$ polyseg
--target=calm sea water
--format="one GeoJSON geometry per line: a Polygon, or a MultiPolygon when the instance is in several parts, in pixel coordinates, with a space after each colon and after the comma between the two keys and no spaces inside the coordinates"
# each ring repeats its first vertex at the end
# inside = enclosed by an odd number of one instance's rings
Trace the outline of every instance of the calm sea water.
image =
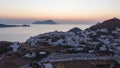
{"type": "Polygon", "coordinates": [[[82,29],[88,28],[90,25],[86,25],[76,24],[58,24],[54,25],[32,25],[29,27],[14,27],[0,28],[0,41],[10,41],[14,42],[17,41],[22,42],[27,41],[25,40],[32,36],[34,36],[48,32],[55,31],[55,30],[62,31],[67,31],[71,29],[71,28],[78,27],[82,29]]]}

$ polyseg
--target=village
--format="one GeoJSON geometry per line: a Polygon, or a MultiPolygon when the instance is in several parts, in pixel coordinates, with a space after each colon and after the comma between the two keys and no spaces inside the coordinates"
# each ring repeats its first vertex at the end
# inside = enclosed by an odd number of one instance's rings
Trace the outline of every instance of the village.
{"type": "MultiPolygon", "coordinates": [[[[4,60],[6,55],[7,54],[11,54],[11,53],[19,57],[24,60],[26,60],[27,61],[23,64],[19,64],[20,68],[70,68],[69,66],[72,68],[73,68],[74,64],[75,63],[79,65],[75,68],[80,68],[78,67],[80,64],[81,68],[119,68],[120,66],[120,28],[116,27],[114,28],[110,28],[92,29],[81,30],[78,27],[76,31],[72,30],[71,30],[67,32],[57,31],[41,34],[37,36],[31,37],[24,42],[25,43],[16,42],[9,44],[11,45],[7,47],[8,51],[0,56],[0,61],[4,60]],[[66,65],[61,63],[65,63],[72,64],[68,66],[66,65]],[[88,67],[84,67],[87,66],[88,63],[88,67]],[[73,61],[73,64],[70,63],[72,63],[73,61]],[[64,67],[59,67],[62,66],[64,67]],[[83,66],[82,64],[83,62],[83,66]]],[[[119,19],[114,18],[110,20],[116,20],[120,21],[119,19]]],[[[107,21],[109,22],[109,20],[107,21]]]]}

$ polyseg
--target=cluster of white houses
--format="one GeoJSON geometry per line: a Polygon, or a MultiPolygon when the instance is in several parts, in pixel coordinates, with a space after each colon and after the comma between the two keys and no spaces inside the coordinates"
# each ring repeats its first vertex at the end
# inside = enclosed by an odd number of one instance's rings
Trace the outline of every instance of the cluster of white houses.
{"type": "MultiPolygon", "coordinates": [[[[75,50],[85,50],[83,49],[88,48],[88,53],[92,53],[96,51],[97,50],[102,51],[100,52],[104,51],[108,51],[114,53],[114,55],[115,57],[120,57],[119,54],[120,56],[120,30],[119,28],[116,28],[112,29],[105,29],[89,30],[91,29],[82,31],[76,33],[72,32],[60,32],[56,31],[48,33],[43,34],[33,37],[30,38],[25,42],[31,46],[35,47],[36,46],[40,46],[40,43],[46,43],[47,45],[56,46],[70,46],[75,47],[75,50]]],[[[119,58],[118,59],[120,60],[119,58]]]]}
{"type": "MultiPolygon", "coordinates": [[[[85,51],[85,53],[91,54],[96,52],[103,53],[108,52],[106,53],[111,53],[112,57],[111,59],[113,59],[114,56],[114,60],[116,60],[119,64],[120,62],[120,29],[118,28],[114,28],[116,29],[105,29],[89,30],[91,29],[82,31],[76,33],[72,32],[62,32],[56,31],[43,34],[33,37],[29,38],[26,42],[26,44],[30,45],[30,46],[35,47],[46,44],[44,45],[57,46],[64,46],[62,47],[67,46],[72,48],[66,48],[65,50],[79,51],[81,53],[80,51],[85,51]]],[[[15,52],[21,47],[20,43],[16,42],[9,46],[11,47],[13,52],[15,52]]],[[[22,57],[29,58],[33,58],[37,56],[35,52],[31,52],[33,53],[27,53],[22,57]]],[[[59,58],[63,57],[62,53],[61,52],[59,56],[57,52],[56,55],[57,56],[59,57],[52,57],[53,59],[54,60],[50,59],[45,59],[48,60],[55,61],[59,61],[59,58]],[[58,58],[57,60],[54,58],[58,58]]],[[[52,63],[47,63],[43,65],[45,66],[45,68],[52,68],[54,67],[50,64],[52,63]]],[[[74,55],[72,55],[73,53],[71,54],[66,54],[67,56],[64,55],[64,57],[70,56],[74,57],[74,55]]],[[[79,57],[77,58],[80,59],[81,59],[81,54],[74,54],[79,57]]],[[[94,59],[96,57],[88,56],[90,57],[85,59],[92,59],[90,58],[94,59]]],[[[47,54],[47,53],[43,51],[44,52],[39,52],[39,54],[47,54]]],[[[65,58],[67,59],[60,59],[63,61],[68,59],[69,61],[69,58],[65,58]]],[[[102,56],[103,59],[107,59],[107,58],[102,56]]],[[[96,58],[99,59],[99,57],[96,58]]],[[[76,58],[72,59],[74,60],[76,58]]],[[[50,58],[49,56],[48,58],[50,58]]]]}

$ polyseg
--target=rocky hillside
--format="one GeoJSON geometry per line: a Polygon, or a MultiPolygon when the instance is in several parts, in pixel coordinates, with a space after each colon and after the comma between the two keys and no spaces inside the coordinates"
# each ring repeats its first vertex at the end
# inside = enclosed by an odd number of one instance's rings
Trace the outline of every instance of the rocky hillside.
{"type": "Polygon", "coordinates": [[[90,27],[89,29],[101,29],[105,28],[109,29],[116,28],[120,28],[120,19],[116,18],[112,18],[112,19],[107,20],[101,23],[99,23],[95,25],[90,27]]]}

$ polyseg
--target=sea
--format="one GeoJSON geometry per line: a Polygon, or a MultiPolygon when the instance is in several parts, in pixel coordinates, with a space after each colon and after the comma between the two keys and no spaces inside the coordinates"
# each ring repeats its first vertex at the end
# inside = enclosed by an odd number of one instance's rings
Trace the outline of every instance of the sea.
{"type": "Polygon", "coordinates": [[[37,35],[46,33],[56,31],[56,30],[59,31],[67,32],[69,30],[75,27],[77,27],[83,30],[91,26],[87,24],[57,24],[51,25],[45,24],[44,25],[42,24],[43,25],[39,24],[34,25],[36,24],[31,24],[30,27],[8,27],[0,28],[0,41],[4,41],[19,42],[24,42],[30,37],[36,36],[37,35]]]}

